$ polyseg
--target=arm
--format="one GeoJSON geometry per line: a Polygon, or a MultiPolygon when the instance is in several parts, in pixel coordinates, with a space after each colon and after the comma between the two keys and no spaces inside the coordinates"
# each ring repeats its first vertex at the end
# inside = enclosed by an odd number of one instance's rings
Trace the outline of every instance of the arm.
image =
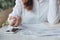
{"type": "Polygon", "coordinates": [[[22,0],[16,0],[15,3],[16,3],[14,9],[13,7],[13,12],[11,13],[13,13],[15,17],[21,16],[22,15],[21,10],[22,12],[21,1],[22,0]]]}
{"type": "Polygon", "coordinates": [[[49,6],[48,17],[47,18],[49,23],[51,24],[55,24],[59,22],[58,13],[58,5],[57,7],[58,3],[57,5],[57,0],[49,0],[49,6]]]}
{"type": "Polygon", "coordinates": [[[16,27],[20,25],[18,24],[21,24],[22,19],[21,16],[18,16],[18,17],[14,26],[16,27]]]}
{"type": "Polygon", "coordinates": [[[21,14],[22,16],[21,10],[22,12],[21,8],[22,10],[21,5],[21,0],[16,0],[16,5],[14,9],[17,17],[16,22],[14,26],[19,26],[17,25],[21,24],[21,19],[22,21],[21,14]],[[16,9],[16,10],[15,11],[15,9],[16,9]]]}
{"type": "MultiPolygon", "coordinates": [[[[21,19],[17,17],[22,15],[21,12],[21,0],[16,0],[15,3],[16,3],[11,14],[9,14],[9,17],[11,18],[8,18],[12,20],[11,22],[9,22],[12,26],[17,20],[21,19]],[[15,22],[14,22],[14,20],[15,18],[15,22]],[[12,16],[13,18],[13,19],[12,19],[12,16]]],[[[17,24],[17,23],[16,22],[16,24],[17,24]]]]}

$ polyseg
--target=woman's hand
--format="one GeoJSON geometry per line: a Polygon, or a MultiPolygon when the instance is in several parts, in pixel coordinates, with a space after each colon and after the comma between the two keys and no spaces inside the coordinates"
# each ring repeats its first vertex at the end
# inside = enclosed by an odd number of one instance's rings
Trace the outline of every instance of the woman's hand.
{"type": "Polygon", "coordinates": [[[21,19],[22,21],[21,16],[18,16],[18,17],[14,26],[15,27],[19,26],[20,23],[21,25],[21,19]]]}
{"type": "Polygon", "coordinates": [[[16,18],[12,16],[10,16],[9,19],[10,20],[9,25],[14,26],[15,22],[16,22],[16,18]]]}

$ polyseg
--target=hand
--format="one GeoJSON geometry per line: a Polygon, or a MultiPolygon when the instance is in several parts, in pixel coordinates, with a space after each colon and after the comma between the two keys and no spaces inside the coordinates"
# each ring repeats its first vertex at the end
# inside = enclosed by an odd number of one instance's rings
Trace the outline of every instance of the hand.
{"type": "Polygon", "coordinates": [[[21,16],[18,16],[18,17],[14,26],[15,27],[19,26],[19,25],[21,22],[21,16]]]}
{"type": "Polygon", "coordinates": [[[9,25],[13,26],[15,24],[16,20],[16,18],[12,16],[9,17],[10,21],[9,25]]]}

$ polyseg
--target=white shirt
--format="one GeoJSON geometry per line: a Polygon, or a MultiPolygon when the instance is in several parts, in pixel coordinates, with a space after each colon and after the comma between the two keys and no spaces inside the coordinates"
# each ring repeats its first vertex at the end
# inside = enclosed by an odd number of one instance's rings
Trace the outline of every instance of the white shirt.
{"type": "Polygon", "coordinates": [[[8,16],[14,16],[15,17],[22,16],[22,23],[26,23],[31,24],[39,23],[47,21],[52,24],[54,24],[58,22],[59,22],[59,15],[58,11],[57,0],[40,0],[40,2],[37,1],[39,0],[34,0],[34,7],[32,11],[27,11],[27,9],[24,9],[24,4],[23,6],[22,0],[16,0],[16,4],[14,8],[13,7],[13,12],[8,16]]]}

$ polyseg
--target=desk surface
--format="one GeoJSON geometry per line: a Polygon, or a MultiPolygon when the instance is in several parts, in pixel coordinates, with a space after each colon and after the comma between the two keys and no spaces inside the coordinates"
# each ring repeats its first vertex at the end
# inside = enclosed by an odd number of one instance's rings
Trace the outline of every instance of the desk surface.
{"type": "Polygon", "coordinates": [[[0,31],[0,40],[21,40],[19,39],[24,40],[60,40],[60,24],[53,25],[51,24],[46,23],[43,23],[39,24],[26,24],[22,25],[23,28],[23,26],[27,28],[25,29],[20,31],[15,34],[5,33],[7,27],[6,26],[1,28],[0,31]]]}

